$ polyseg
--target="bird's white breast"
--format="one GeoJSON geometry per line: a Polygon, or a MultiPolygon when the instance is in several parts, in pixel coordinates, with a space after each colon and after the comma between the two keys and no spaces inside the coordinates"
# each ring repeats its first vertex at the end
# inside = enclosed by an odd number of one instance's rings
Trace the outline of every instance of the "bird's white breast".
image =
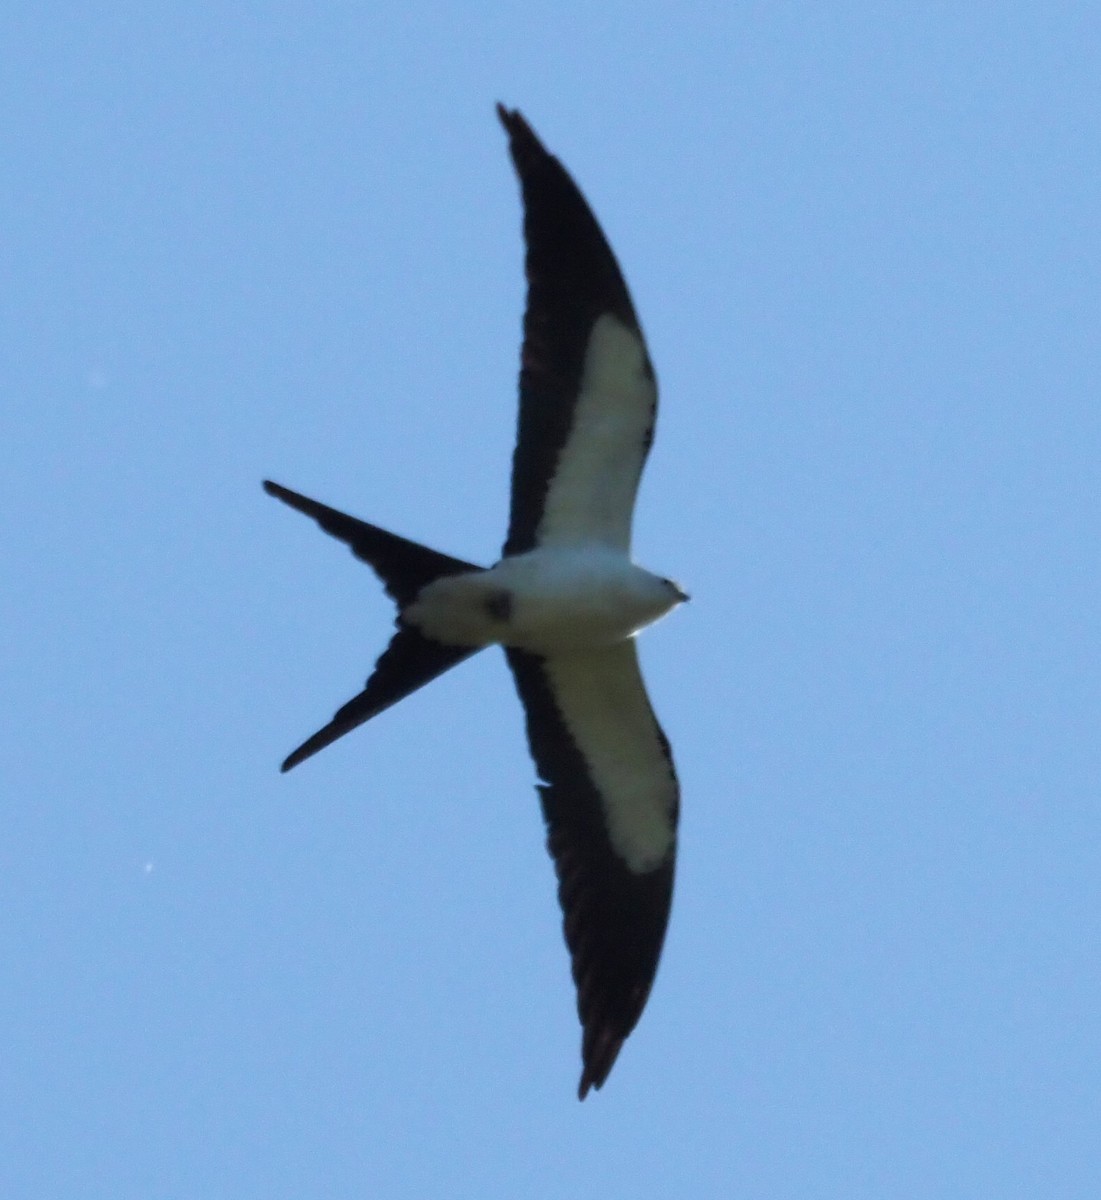
{"type": "Polygon", "coordinates": [[[442,642],[475,645],[495,643],[541,653],[611,644],[624,640],[670,611],[682,598],[667,581],[636,566],[623,555],[599,545],[572,548],[543,548],[503,560],[487,572],[442,578],[427,586],[403,616],[428,636],[442,642]]]}

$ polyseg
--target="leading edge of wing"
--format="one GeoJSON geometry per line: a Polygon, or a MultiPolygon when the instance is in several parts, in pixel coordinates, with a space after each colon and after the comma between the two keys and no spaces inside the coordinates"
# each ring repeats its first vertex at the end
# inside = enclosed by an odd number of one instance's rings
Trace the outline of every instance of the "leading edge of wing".
{"type": "Polygon", "coordinates": [[[521,363],[518,432],[513,464],[510,526],[503,554],[518,555],[540,544],[545,509],[562,454],[575,430],[576,411],[585,375],[621,373],[630,389],[630,415],[612,414],[623,427],[610,448],[628,484],[626,510],[614,513],[615,538],[629,538],[630,515],[638,480],[651,441],[656,399],[656,384],[635,310],[617,260],[589,204],[559,160],[548,152],[520,113],[498,105],[498,115],[509,137],[509,147],[522,190],[528,287],[521,363]],[[598,354],[593,334],[602,318],[605,332],[615,331],[614,355],[598,354]]]}
{"type": "Polygon", "coordinates": [[[674,874],[678,789],[668,745],[646,697],[633,640],[597,650],[545,658],[509,648],[506,653],[525,712],[530,749],[542,782],[537,786],[547,826],[548,848],[554,860],[583,1033],[580,1098],[604,1083],[626,1038],[642,1015],[658,965],[670,913],[674,874]]]}

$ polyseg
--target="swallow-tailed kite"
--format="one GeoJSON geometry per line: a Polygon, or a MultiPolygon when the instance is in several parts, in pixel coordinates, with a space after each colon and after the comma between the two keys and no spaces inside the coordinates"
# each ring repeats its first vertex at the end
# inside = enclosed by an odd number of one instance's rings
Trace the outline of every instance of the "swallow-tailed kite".
{"type": "Polygon", "coordinates": [[[518,436],[513,463],[510,524],[501,560],[488,570],[424,547],[267,481],[266,491],[313,519],[374,569],[397,606],[396,631],[363,690],[281,764],[288,770],[489,644],[503,645],[523,707],[549,844],[555,867],[583,1034],[580,1097],[603,1084],[644,1007],[657,967],[671,907],[679,790],[668,743],[651,709],[638,664],[634,635],[687,598],[675,583],[637,567],[630,559],[631,522],[639,478],[653,437],[657,390],[643,335],[616,259],[580,190],[518,112],[497,106],[522,189],[528,291],[521,359],[518,436]]]}

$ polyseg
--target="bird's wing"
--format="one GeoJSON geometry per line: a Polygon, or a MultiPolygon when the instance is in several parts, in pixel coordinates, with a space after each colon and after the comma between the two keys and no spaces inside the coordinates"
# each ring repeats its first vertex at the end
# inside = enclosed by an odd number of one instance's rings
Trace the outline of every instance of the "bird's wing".
{"type": "Polygon", "coordinates": [[[517,555],[540,546],[598,541],[628,552],[638,483],[653,435],[657,398],[656,379],[628,290],[614,255],[587,202],[560,162],[548,153],[520,113],[497,106],[522,188],[528,289],[521,360],[518,436],[513,463],[511,514],[504,555],[517,555]]]}
{"type": "Polygon", "coordinates": [[[525,712],[531,753],[542,781],[538,787],[548,833],[548,847],[555,863],[583,1033],[580,1096],[603,1084],[624,1042],[641,1015],[655,975],[669,917],[673,883],[678,807],[678,786],[669,745],[652,711],[640,672],[633,640],[593,650],[543,657],[512,649],[506,651],[525,712]]]}

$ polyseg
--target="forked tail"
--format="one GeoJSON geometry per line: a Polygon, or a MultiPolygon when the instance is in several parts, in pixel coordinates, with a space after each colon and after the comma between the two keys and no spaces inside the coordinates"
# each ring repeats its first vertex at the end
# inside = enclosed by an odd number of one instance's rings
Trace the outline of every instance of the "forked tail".
{"type": "Polygon", "coordinates": [[[266,492],[315,520],[323,530],[347,544],[358,558],[370,565],[382,581],[387,592],[403,610],[425,585],[442,576],[483,570],[476,565],[449,556],[341,512],[270,481],[264,481],[263,486],[266,492]]]}
{"type": "Polygon", "coordinates": [[[264,491],[315,520],[323,530],[347,544],[358,558],[370,565],[399,609],[396,633],[376,664],[364,690],[338,710],[331,721],[290,754],[280,768],[285,772],[472,655],[479,647],[445,645],[428,638],[402,620],[401,613],[427,584],[442,576],[481,571],[481,567],[441,553],[353,517],[269,481],[263,481],[264,491]]]}

